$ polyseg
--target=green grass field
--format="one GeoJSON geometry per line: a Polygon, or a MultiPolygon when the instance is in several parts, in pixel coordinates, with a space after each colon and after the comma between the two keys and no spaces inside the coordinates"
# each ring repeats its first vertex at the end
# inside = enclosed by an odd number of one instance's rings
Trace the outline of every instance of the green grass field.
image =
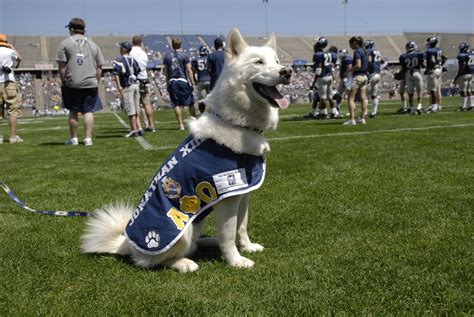
{"type": "MultiPolygon", "coordinates": [[[[309,105],[296,105],[281,113],[280,129],[266,133],[273,150],[267,154],[267,177],[262,189],[252,193],[249,230],[252,239],[267,247],[263,253],[246,255],[257,263],[252,270],[239,270],[227,267],[217,249],[200,249],[193,257],[201,267],[196,273],[184,274],[161,268],[149,271],[131,265],[126,258],[79,254],[79,237],[84,227],[84,219],[35,215],[19,207],[0,191],[0,316],[61,315],[194,315],[270,315],[274,316],[335,314],[354,315],[473,315],[474,235],[474,112],[457,112],[459,98],[445,98],[443,112],[418,116],[394,115],[399,102],[381,102],[379,117],[362,126],[342,126],[342,120],[319,121],[302,119],[302,115],[309,111],[309,105]]],[[[120,200],[138,201],[162,161],[187,134],[178,130],[172,111],[160,111],[155,114],[158,132],[144,135],[153,148],[147,151],[134,139],[123,138],[127,131],[113,114],[97,114],[93,147],[67,147],[63,145],[68,134],[66,118],[35,118],[20,120],[19,133],[26,142],[16,145],[0,144],[0,177],[30,208],[41,209],[91,211],[109,202],[120,200]]],[[[212,215],[205,234],[214,235],[212,215]]],[[[5,119],[0,126],[5,137],[8,133],[5,119]]]]}

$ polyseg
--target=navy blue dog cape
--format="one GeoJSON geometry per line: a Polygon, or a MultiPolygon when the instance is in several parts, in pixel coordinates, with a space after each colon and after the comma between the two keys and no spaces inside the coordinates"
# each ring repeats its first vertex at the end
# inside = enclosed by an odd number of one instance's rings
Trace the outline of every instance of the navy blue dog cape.
{"type": "Polygon", "coordinates": [[[151,255],[158,255],[166,251],[174,245],[189,227],[193,221],[199,221],[209,214],[212,206],[227,197],[244,194],[259,188],[264,181],[265,171],[265,162],[263,156],[255,156],[247,154],[237,154],[230,149],[210,139],[204,141],[188,136],[186,140],[169,156],[161,166],[142,197],[125,229],[125,234],[130,243],[143,253],[151,255]]]}

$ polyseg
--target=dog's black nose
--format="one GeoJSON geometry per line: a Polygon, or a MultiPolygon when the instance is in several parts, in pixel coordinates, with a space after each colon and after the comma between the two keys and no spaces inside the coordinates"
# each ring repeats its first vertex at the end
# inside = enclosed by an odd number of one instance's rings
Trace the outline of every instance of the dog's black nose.
{"type": "Polygon", "coordinates": [[[280,77],[282,77],[288,80],[291,78],[292,72],[292,68],[290,67],[284,67],[279,71],[280,77]]]}

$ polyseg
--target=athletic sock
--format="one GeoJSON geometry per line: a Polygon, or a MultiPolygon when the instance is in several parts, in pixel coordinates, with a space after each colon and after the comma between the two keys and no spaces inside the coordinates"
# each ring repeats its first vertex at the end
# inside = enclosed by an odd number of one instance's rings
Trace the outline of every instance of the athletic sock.
{"type": "Polygon", "coordinates": [[[331,108],[331,114],[335,114],[334,115],[338,114],[338,112],[337,108],[331,108]]]}
{"type": "Polygon", "coordinates": [[[468,98],[470,99],[470,97],[465,97],[461,97],[461,109],[466,109],[467,107],[468,102],[468,98]]]}
{"type": "Polygon", "coordinates": [[[379,101],[377,98],[372,100],[372,109],[371,113],[372,115],[376,115],[377,113],[379,102],[379,101]]]}
{"type": "Polygon", "coordinates": [[[318,111],[317,108],[312,108],[311,111],[312,116],[313,115],[317,115],[318,111]]]}
{"type": "Polygon", "coordinates": [[[327,108],[323,109],[320,109],[320,113],[323,114],[327,115],[327,108]]]}
{"type": "Polygon", "coordinates": [[[469,105],[471,108],[474,107],[474,96],[470,95],[472,96],[466,97],[469,98],[469,105]]]}
{"type": "Polygon", "coordinates": [[[406,109],[406,100],[403,100],[401,103],[401,107],[404,109],[406,109]]]}

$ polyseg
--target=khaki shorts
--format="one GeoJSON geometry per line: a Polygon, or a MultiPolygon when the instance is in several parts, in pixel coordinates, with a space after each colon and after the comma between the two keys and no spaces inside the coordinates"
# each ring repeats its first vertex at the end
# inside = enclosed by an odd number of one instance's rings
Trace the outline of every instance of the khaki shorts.
{"type": "Polygon", "coordinates": [[[15,82],[6,82],[4,83],[0,83],[0,105],[6,104],[7,112],[10,116],[18,117],[21,113],[21,108],[19,96],[17,86],[15,82]]]}
{"type": "Polygon", "coordinates": [[[427,75],[427,90],[430,91],[435,91],[440,89],[441,87],[441,81],[442,69],[440,68],[435,68],[431,74],[427,75]]]}
{"type": "Polygon", "coordinates": [[[140,105],[140,96],[138,84],[135,84],[123,89],[123,109],[127,116],[131,116],[135,115],[139,113],[140,105]]]}
{"type": "Polygon", "coordinates": [[[367,89],[367,95],[370,97],[374,98],[378,96],[379,88],[380,74],[376,73],[374,73],[369,77],[367,89]]]}
{"type": "Polygon", "coordinates": [[[366,75],[356,75],[352,80],[351,91],[356,91],[360,89],[365,88],[368,82],[368,79],[366,75]]]}
{"type": "Polygon", "coordinates": [[[150,105],[151,103],[151,84],[147,82],[140,82],[139,84],[140,104],[141,106],[150,105]]]}
{"type": "Polygon", "coordinates": [[[467,93],[471,91],[472,79],[472,74],[464,74],[466,75],[461,75],[457,80],[459,91],[462,92],[467,93]]]}
{"type": "Polygon", "coordinates": [[[205,98],[210,91],[210,82],[208,81],[204,82],[198,82],[197,85],[197,97],[198,101],[199,101],[205,98]]]}
{"type": "Polygon", "coordinates": [[[412,73],[414,74],[410,74],[410,72],[407,72],[406,77],[407,90],[408,94],[413,94],[416,88],[417,93],[421,93],[423,86],[423,78],[422,74],[418,71],[417,70],[412,73]]]}
{"type": "Polygon", "coordinates": [[[317,79],[317,83],[319,96],[321,99],[331,99],[333,96],[333,91],[332,87],[333,79],[332,75],[329,76],[321,77],[317,79]]]}

